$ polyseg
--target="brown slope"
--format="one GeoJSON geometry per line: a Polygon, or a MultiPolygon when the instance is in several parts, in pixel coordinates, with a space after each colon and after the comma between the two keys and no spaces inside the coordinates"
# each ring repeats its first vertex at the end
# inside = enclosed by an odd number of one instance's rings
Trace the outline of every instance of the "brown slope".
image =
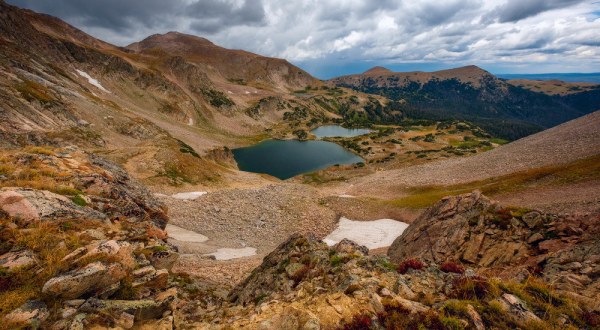
{"type": "Polygon", "coordinates": [[[127,48],[137,53],[152,57],[160,57],[163,52],[183,58],[188,61],[202,66],[211,77],[219,76],[227,80],[245,83],[265,84],[275,89],[291,90],[301,88],[310,85],[320,85],[319,81],[303,70],[282,59],[266,57],[241,50],[231,50],[216,45],[206,39],[176,32],[168,32],[170,33],[153,35],[139,42],[131,44],[127,48]]]}
{"type": "Polygon", "coordinates": [[[500,176],[530,169],[564,164],[600,154],[600,110],[593,113],[497,148],[487,152],[470,157],[449,159],[401,169],[377,173],[371,176],[359,179],[354,184],[356,191],[370,187],[380,190],[385,189],[398,191],[407,187],[460,184],[500,176]]]}

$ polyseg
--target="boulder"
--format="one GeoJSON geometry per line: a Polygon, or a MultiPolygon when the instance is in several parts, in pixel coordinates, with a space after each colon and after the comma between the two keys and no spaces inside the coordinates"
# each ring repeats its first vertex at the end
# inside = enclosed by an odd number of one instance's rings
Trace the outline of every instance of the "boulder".
{"type": "Polygon", "coordinates": [[[532,321],[540,321],[540,318],[530,311],[524,301],[513,295],[505,293],[500,298],[496,299],[504,308],[508,312],[518,321],[525,323],[532,321]]]}
{"type": "Polygon", "coordinates": [[[366,246],[362,246],[352,241],[347,239],[343,239],[332,248],[338,253],[351,254],[353,254],[358,253],[364,256],[368,255],[369,250],[366,246]]]}
{"type": "Polygon", "coordinates": [[[0,188],[0,208],[10,216],[21,220],[25,222],[29,222],[35,220],[51,220],[61,218],[81,218],[104,219],[104,215],[90,208],[78,206],[68,198],[48,191],[25,188],[9,188],[0,188]]]}
{"type": "Polygon", "coordinates": [[[12,311],[4,317],[4,321],[10,324],[21,325],[26,325],[31,328],[37,329],[40,325],[40,323],[47,319],[49,315],[49,311],[44,303],[40,301],[32,301],[27,302],[18,308],[12,311]]]}
{"type": "Polygon", "coordinates": [[[134,300],[103,300],[95,298],[88,299],[78,310],[87,313],[103,314],[108,315],[113,315],[119,318],[125,313],[132,315],[136,322],[141,320],[156,319],[162,318],[164,313],[173,309],[176,296],[176,289],[171,289],[157,295],[154,299],[134,300]]]}
{"type": "Polygon", "coordinates": [[[36,262],[35,256],[31,250],[22,250],[20,251],[9,252],[0,256],[0,267],[4,267],[10,269],[8,270],[13,270],[17,268],[25,267],[29,267],[35,264],[36,262]]]}
{"type": "Polygon", "coordinates": [[[179,253],[176,252],[176,248],[170,245],[164,244],[166,245],[158,245],[147,248],[154,251],[147,257],[152,266],[157,269],[166,269],[170,271],[179,257],[179,253]]]}
{"type": "Polygon", "coordinates": [[[93,262],[79,269],[52,278],[45,283],[42,289],[42,293],[51,296],[66,299],[75,299],[85,294],[98,292],[112,285],[117,283],[126,276],[126,272],[121,264],[115,263],[108,265],[101,262],[93,262]]]}

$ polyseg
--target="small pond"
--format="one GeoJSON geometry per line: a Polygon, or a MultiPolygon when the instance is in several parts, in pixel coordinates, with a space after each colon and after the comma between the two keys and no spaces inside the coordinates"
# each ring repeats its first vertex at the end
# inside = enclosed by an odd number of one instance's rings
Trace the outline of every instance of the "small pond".
{"type": "Polygon", "coordinates": [[[243,148],[233,149],[233,154],[240,170],[258,173],[265,173],[281,179],[285,179],[290,178],[299,174],[311,172],[329,167],[336,164],[343,165],[364,162],[362,158],[354,154],[335,143],[323,141],[274,140],[266,140],[255,145],[243,148]]]}
{"type": "Polygon", "coordinates": [[[372,132],[372,130],[361,128],[345,128],[341,126],[337,125],[324,125],[326,126],[321,126],[311,131],[317,138],[334,137],[351,137],[368,134],[372,132]]]}

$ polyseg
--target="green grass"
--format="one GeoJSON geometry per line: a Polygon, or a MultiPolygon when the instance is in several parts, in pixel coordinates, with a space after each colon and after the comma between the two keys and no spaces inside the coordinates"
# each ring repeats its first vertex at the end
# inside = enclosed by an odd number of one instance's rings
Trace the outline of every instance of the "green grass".
{"type": "Polygon", "coordinates": [[[87,204],[86,200],[80,195],[79,194],[74,196],[70,199],[77,205],[82,206],[86,206],[87,204]]]}
{"type": "Polygon", "coordinates": [[[510,141],[504,139],[498,138],[492,138],[488,140],[490,141],[489,142],[495,143],[501,145],[509,143],[510,141]]]}
{"type": "Polygon", "coordinates": [[[403,198],[391,201],[394,206],[418,209],[430,206],[445,196],[452,196],[467,193],[477,189],[490,196],[508,192],[521,190],[544,178],[544,184],[553,184],[558,185],[578,182],[588,180],[600,179],[600,155],[588,158],[564,165],[539,168],[514,173],[499,177],[463,184],[444,186],[429,186],[410,189],[411,195],[403,198]]]}

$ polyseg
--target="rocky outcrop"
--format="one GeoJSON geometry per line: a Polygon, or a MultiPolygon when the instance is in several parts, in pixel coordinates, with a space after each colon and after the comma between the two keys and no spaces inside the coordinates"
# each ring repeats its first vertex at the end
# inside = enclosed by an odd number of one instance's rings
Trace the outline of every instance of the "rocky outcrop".
{"type": "Polygon", "coordinates": [[[9,328],[26,326],[31,328],[80,329],[98,326],[129,328],[142,323],[168,325],[173,323],[172,311],[175,307],[176,288],[169,289],[170,270],[179,256],[175,248],[165,241],[166,208],[144,188],[113,163],[75,148],[56,149],[43,147],[9,153],[11,171],[0,176],[0,183],[7,185],[20,184],[23,177],[31,178],[27,183],[47,190],[24,187],[5,187],[0,190],[0,294],[19,294],[22,290],[29,296],[39,299],[0,313],[9,328]]]}
{"type": "Polygon", "coordinates": [[[4,317],[4,321],[13,324],[18,325],[36,329],[36,328],[40,327],[41,323],[47,319],[50,314],[46,305],[46,304],[40,301],[31,300],[11,312],[4,317]]]}
{"type": "Polygon", "coordinates": [[[82,218],[86,217],[99,218],[105,217],[102,214],[90,208],[81,207],[72,202],[70,198],[47,191],[43,191],[27,188],[8,188],[0,188],[0,208],[10,216],[21,221],[29,221],[55,219],[60,217],[65,218],[82,218]]]}
{"type": "Polygon", "coordinates": [[[50,279],[43,287],[42,293],[54,297],[66,299],[74,299],[88,293],[94,293],[99,292],[117,283],[126,276],[125,270],[119,262],[108,265],[101,262],[94,262],[74,271],[50,279]]]}
{"type": "Polygon", "coordinates": [[[408,267],[399,267],[382,256],[369,256],[366,248],[345,240],[332,248],[312,237],[293,235],[265,258],[260,266],[251,275],[232,290],[227,301],[220,302],[209,294],[202,297],[213,302],[206,305],[196,300],[188,300],[178,315],[178,326],[193,328],[224,329],[231,328],[274,329],[376,329],[456,328],[475,329],[498,328],[524,328],[529,324],[538,324],[542,327],[588,326],[575,315],[582,315],[582,308],[561,298],[539,279],[531,278],[521,282],[502,282],[479,275],[471,268],[450,267],[430,262],[426,264],[412,262],[408,267]]]}
{"type": "Polygon", "coordinates": [[[565,291],[576,292],[582,299],[592,301],[600,298],[600,292],[597,284],[599,277],[597,262],[600,258],[600,216],[592,214],[572,215],[555,215],[527,209],[503,206],[476,192],[468,194],[444,198],[422,214],[391,246],[388,253],[393,261],[399,262],[408,258],[417,258],[425,262],[442,263],[448,261],[460,261],[477,268],[491,268],[500,269],[510,265],[509,273],[520,276],[534,272],[541,273],[546,278],[555,282],[565,291]]]}

